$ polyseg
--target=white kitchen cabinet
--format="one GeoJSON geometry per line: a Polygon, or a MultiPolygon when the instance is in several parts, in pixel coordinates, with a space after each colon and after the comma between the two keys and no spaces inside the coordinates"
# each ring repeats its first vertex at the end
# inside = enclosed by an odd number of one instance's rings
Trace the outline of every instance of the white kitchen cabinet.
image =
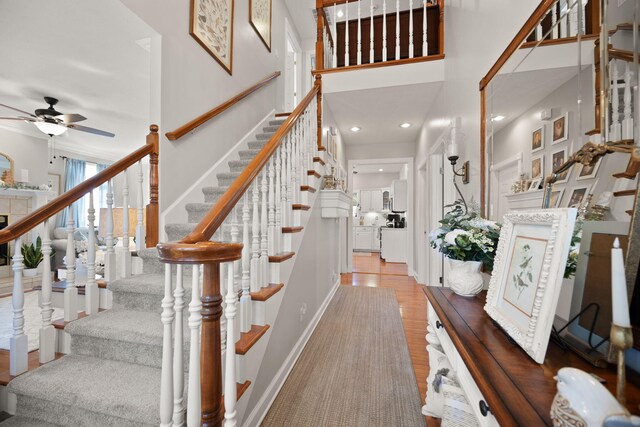
{"type": "Polygon", "coordinates": [[[383,188],[382,191],[382,200],[383,206],[382,210],[385,212],[389,212],[391,209],[391,192],[390,188],[383,188]]]}
{"type": "Polygon", "coordinates": [[[372,202],[372,194],[371,190],[361,190],[360,193],[360,206],[361,212],[368,212],[371,210],[372,202]]]}
{"type": "Polygon", "coordinates": [[[375,251],[380,251],[381,243],[381,227],[378,226],[373,228],[372,237],[372,242],[373,242],[372,246],[372,250],[375,251]]]}
{"type": "Polygon", "coordinates": [[[381,189],[377,189],[375,190],[371,190],[371,210],[377,212],[381,212],[383,209],[383,204],[382,191],[381,189]]]}
{"type": "Polygon", "coordinates": [[[373,250],[373,231],[376,227],[366,226],[354,226],[354,239],[353,250],[373,250]]]}
{"type": "Polygon", "coordinates": [[[383,198],[381,189],[373,189],[369,190],[360,190],[360,211],[364,213],[372,211],[379,212],[383,210],[383,198]]]}
{"type": "Polygon", "coordinates": [[[407,235],[406,228],[393,228],[381,227],[381,258],[388,262],[407,263],[407,235]]]}
{"type": "Polygon", "coordinates": [[[392,185],[393,202],[392,211],[395,212],[407,212],[407,180],[393,180],[392,185]]]}

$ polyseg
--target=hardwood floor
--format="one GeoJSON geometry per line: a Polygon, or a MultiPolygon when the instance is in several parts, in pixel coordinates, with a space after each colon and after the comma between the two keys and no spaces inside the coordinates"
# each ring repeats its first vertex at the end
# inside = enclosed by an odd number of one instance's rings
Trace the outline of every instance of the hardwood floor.
{"type": "MultiPolygon", "coordinates": [[[[0,349],[0,385],[5,386],[15,377],[10,375],[9,370],[10,366],[10,355],[8,350],[4,350],[0,349]]],[[[41,366],[39,362],[39,354],[38,350],[28,352],[28,371],[34,370],[41,366]]],[[[60,353],[56,353],[55,359],[58,359],[64,355],[60,353]]]]}
{"type": "MultiPolygon", "coordinates": [[[[348,286],[361,286],[394,288],[400,308],[400,312],[419,391],[423,404],[427,387],[426,380],[429,368],[428,359],[428,354],[426,350],[427,316],[427,301],[420,287],[413,277],[407,276],[407,265],[403,263],[387,263],[381,260],[378,253],[367,254],[363,253],[358,253],[353,256],[353,273],[341,275],[341,285],[348,286]]],[[[429,427],[440,425],[440,420],[426,417],[426,422],[429,427]]]]}

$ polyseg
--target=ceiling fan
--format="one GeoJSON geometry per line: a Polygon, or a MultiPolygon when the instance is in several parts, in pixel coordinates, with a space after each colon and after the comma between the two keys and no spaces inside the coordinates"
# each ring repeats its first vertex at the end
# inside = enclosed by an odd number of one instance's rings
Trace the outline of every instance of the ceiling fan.
{"type": "Polygon", "coordinates": [[[42,132],[50,136],[58,136],[64,133],[69,129],[77,130],[97,135],[114,138],[115,134],[101,130],[76,124],[78,122],[86,120],[86,118],[79,114],[64,114],[56,110],[54,106],[58,103],[58,99],[51,97],[44,97],[44,101],[48,104],[48,108],[35,109],[34,115],[23,110],[0,103],[0,106],[16,111],[24,115],[15,117],[0,117],[0,120],[17,120],[32,123],[42,132]]]}

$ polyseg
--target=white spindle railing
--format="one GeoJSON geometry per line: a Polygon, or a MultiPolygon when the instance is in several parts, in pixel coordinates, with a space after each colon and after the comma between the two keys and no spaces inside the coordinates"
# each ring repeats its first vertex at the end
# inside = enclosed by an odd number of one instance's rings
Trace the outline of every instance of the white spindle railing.
{"type": "Polygon", "coordinates": [[[42,324],[39,336],[39,363],[46,363],[55,359],[55,329],[52,323],[53,307],[51,299],[52,295],[51,258],[52,251],[51,244],[51,239],[48,232],[49,228],[49,219],[44,221],[44,228],[45,232],[42,241],[43,267],[42,277],[41,308],[42,324]]]}
{"type": "Polygon", "coordinates": [[[129,239],[129,196],[128,173],[128,169],[125,169],[123,175],[122,202],[122,231],[123,235],[122,240],[123,254],[124,260],[121,266],[122,267],[121,274],[123,278],[127,278],[131,276],[131,253],[129,247],[130,240],[129,239]]]}
{"type": "Polygon", "coordinates": [[[534,31],[534,37],[537,42],[544,39],[552,40],[572,37],[576,37],[579,34],[585,34],[586,25],[585,18],[585,7],[587,3],[585,0],[560,0],[554,4],[536,27],[534,31]],[[549,18],[551,27],[543,27],[543,22],[549,18]],[[579,17],[582,17],[581,21],[579,17]]]}
{"type": "Polygon", "coordinates": [[[609,132],[609,136],[610,140],[615,141],[621,139],[621,125],[619,115],[619,95],[618,72],[618,63],[615,59],[610,62],[610,68],[612,82],[611,87],[611,96],[610,94],[611,103],[610,107],[611,113],[611,118],[609,132]]]}
{"type": "MultiPolygon", "coordinates": [[[[292,200],[300,200],[301,185],[316,185],[312,180],[307,181],[307,171],[313,168],[313,157],[317,155],[317,103],[313,102],[301,114],[235,206],[214,234],[212,241],[229,241],[233,244],[243,243],[239,259],[219,264],[219,286],[222,299],[221,336],[223,366],[224,426],[238,425],[236,386],[244,371],[242,366],[237,366],[235,346],[241,332],[250,332],[252,324],[264,325],[266,317],[263,306],[252,306],[251,294],[269,286],[271,277],[279,279],[279,270],[268,258],[288,249],[281,236],[283,227],[293,225],[292,200]]],[[[179,425],[195,426],[200,424],[201,406],[200,334],[204,329],[201,311],[203,307],[199,269],[201,265],[194,265],[191,301],[189,305],[190,353],[188,369],[186,371],[182,359],[185,338],[182,333],[184,304],[183,271],[181,264],[177,264],[174,271],[168,262],[165,266],[165,295],[162,301],[163,345],[160,403],[160,417],[162,426],[179,425]],[[183,396],[184,374],[188,370],[188,396],[183,396]],[[172,272],[176,272],[175,287],[173,286],[172,272]]],[[[206,308],[211,311],[210,299],[206,308]]]]}
{"type": "Polygon", "coordinates": [[[387,28],[386,7],[386,0],[383,0],[383,12],[382,17],[383,21],[382,42],[382,61],[385,62],[387,61],[387,28]]]}
{"type": "Polygon", "coordinates": [[[116,260],[116,256],[114,246],[114,230],[113,211],[114,197],[112,180],[108,180],[108,185],[106,198],[107,212],[106,236],[105,241],[106,246],[105,253],[105,261],[104,276],[106,281],[109,282],[116,280],[117,275],[116,260]]]}
{"type": "Polygon", "coordinates": [[[400,59],[400,0],[396,0],[396,20],[395,25],[396,33],[395,54],[395,59],[398,60],[400,59]]]}
{"type": "Polygon", "coordinates": [[[87,260],[87,282],[85,286],[85,312],[90,315],[98,313],[99,309],[99,290],[96,281],[96,239],[94,222],[95,220],[95,214],[93,192],[89,192],[88,226],[88,237],[87,260]]]}
{"type": "Polygon", "coordinates": [[[25,319],[24,318],[24,290],[22,278],[22,272],[24,268],[23,257],[21,252],[22,238],[18,237],[14,242],[14,253],[12,261],[12,267],[14,278],[12,299],[13,317],[13,334],[10,340],[10,375],[18,375],[27,371],[28,363],[28,338],[24,330],[25,319]]]}
{"type": "Polygon", "coordinates": [[[413,0],[409,0],[409,58],[413,58],[414,56],[414,52],[413,31],[413,0]]]}
{"type": "Polygon", "coordinates": [[[362,1],[358,0],[358,6],[357,11],[358,15],[357,20],[357,65],[361,65],[362,63],[362,39],[361,16],[361,2],[362,1]]]}
{"type": "Polygon", "coordinates": [[[76,320],[78,316],[78,307],[77,303],[78,299],[78,292],[75,281],[76,254],[75,247],[75,231],[74,212],[73,205],[68,207],[67,218],[67,244],[65,260],[66,272],[66,287],[64,291],[64,320],[69,321],[76,320]]]}
{"type": "Polygon", "coordinates": [[[374,47],[374,17],[373,13],[374,11],[374,7],[373,0],[370,0],[370,46],[369,59],[369,63],[374,63],[375,56],[374,47]]]}
{"type": "Polygon", "coordinates": [[[348,0],[347,0],[345,4],[345,43],[344,64],[345,66],[349,66],[349,13],[349,7],[348,9],[349,4],[348,0]]]}
{"type": "Polygon", "coordinates": [[[625,62],[624,85],[624,93],[623,97],[624,109],[623,113],[624,117],[622,123],[622,139],[633,139],[634,134],[633,130],[634,126],[633,116],[632,95],[631,96],[633,83],[630,62],[625,62]]]}
{"type": "Polygon", "coordinates": [[[428,31],[427,24],[427,2],[426,0],[422,0],[423,8],[423,41],[422,56],[428,56],[428,44],[427,29],[428,31]]]}
{"type": "Polygon", "coordinates": [[[143,215],[144,203],[144,189],[143,168],[141,160],[139,163],[138,181],[137,196],[137,215],[135,237],[136,235],[136,250],[142,250],[145,246],[145,231],[143,215]]]}

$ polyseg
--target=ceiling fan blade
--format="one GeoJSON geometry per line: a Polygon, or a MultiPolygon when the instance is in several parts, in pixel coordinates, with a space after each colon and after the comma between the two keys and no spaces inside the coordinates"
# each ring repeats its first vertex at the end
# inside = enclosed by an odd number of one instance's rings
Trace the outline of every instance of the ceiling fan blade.
{"type": "Polygon", "coordinates": [[[8,120],[25,121],[32,122],[37,121],[30,117],[0,117],[0,120],[8,120]]]}
{"type": "Polygon", "coordinates": [[[66,126],[71,129],[82,131],[98,135],[109,137],[113,137],[116,135],[115,134],[97,129],[79,125],[71,124],[70,124],[66,126]]]}
{"type": "Polygon", "coordinates": [[[83,116],[79,114],[61,114],[57,116],[56,115],[55,119],[60,120],[67,124],[74,123],[86,120],[86,117],[83,116]]]}
{"type": "Polygon", "coordinates": [[[0,102],[0,106],[16,111],[29,116],[35,118],[36,116],[28,112],[12,107],[5,104],[1,104],[0,102]]]}

